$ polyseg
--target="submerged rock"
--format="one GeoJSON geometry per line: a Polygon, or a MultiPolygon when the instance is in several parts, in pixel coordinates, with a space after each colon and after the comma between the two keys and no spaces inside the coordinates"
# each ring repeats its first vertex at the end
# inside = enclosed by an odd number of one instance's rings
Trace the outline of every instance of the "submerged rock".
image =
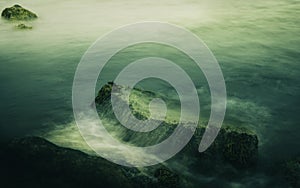
{"type": "Polygon", "coordinates": [[[38,16],[34,13],[24,8],[19,5],[14,5],[14,6],[7,8],[4,9],[1,15],[4,18],[8,20],[30,20],[38,18],[38,16]]]}
{"type": "Polygon", "coordinates": [[[32,26],[28,26],[24,24],[19,24],[15,26],[17,27],[15,28],[23,30],[26,29],[32,29],[32,26]]]}

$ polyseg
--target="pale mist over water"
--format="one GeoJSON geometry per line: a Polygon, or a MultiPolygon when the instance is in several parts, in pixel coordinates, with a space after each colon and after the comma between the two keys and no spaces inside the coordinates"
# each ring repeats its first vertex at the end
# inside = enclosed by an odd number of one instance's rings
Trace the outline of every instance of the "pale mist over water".
{"type": "MultiPolygon", "coordinates": [[[[243,126],[255,131],[259,135],[261,160],[272,161],[298,156],[300,152],[299,136],[300,90],[300,54],[299,1],[294,0],[238,1],[207,1],[132,1],[70,0],[66,1],[58,0],[25,0],[13,1],[5,0],[0,2],[0,10],[18,3],[38,14],[40,18],[27,24],[34,26],[32,30],[20,31],[13,28],[16,24],[0,19],[0,88],[1,108],[0,133],[3,140],[13,137],[41,133],[51,140],[62,145],[89,151],[81,140],[74,123],[71,101],[71,92],[74,73],[81,57],[87,49],[98,37],[122,25],[142,21],[160,21],[173,23],[187,28],[203,40],[215,55],[222,69],[226,84],[228,97],[225,123],[234,126],[243,126]]],[[[115,74],[110,73],[121,64],[135,58],[135,53],[142,56],[148,53],[150,48],[156,53],[174,60],[179,64],[183,65],[194,81],[197,87],[201,105],[201,111],[204,121],[209,115],[210,96],[204,76],[199,75],[185,58],[171,50],[156,46],[145,47],[125,49],[120,55],[119,59],[112,60],[112,64],[102,76],[99,83],[104,83],[114,78],[115,74]]],[[[159,87],[161,92],[172,98],[174,93],[170,92],[170,88],[162,83],[159,87]]],[[[151,87],[151,83],[145,83],[144,87],[151,87]]]]}

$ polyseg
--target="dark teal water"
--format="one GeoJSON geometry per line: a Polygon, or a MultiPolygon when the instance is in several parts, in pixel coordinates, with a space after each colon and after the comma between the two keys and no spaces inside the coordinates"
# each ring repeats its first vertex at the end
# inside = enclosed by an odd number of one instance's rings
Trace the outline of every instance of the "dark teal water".
{"type": "MultiPolygon", "coordinates": [[[[68,1],[49,0],[43,1],[18,1],[24,6],[30,8],[40,16],[38,20],[27,24],[34,26],[34,30],[18,31],[13,27],[18,23],[10,23],[2,19],[0,21],[0,111],[1,115],[0,124],[0,130],[1,140],[19,136],[41,133],[49,136],[54,141],[63,145],[80,148],[81,141],[76,141],[78,134],[74,122],[71,101],[72,82],[75,71],[81,57],[90,45],[99,37],[105,33],[119,26],[133,22],[149,20],[165,21],[183,26],[195,33],[205,42],[215,55],[220,64],[225,78],[228,97],[227,111],[225,123],[235,126],[243,126],[256,131],[260,140],[260,157],[266,161],[276,161],[300,155],[300,129],[299,125],[300,117],[300,68],[299,64],[300,58],[300,23],[299,18],[300,2],[296,0],[272,0],[247,2],[230,0],[226,1],[196,1],[162,2],[158,3],[137,1],[84,1],[80,0],[68,1]]],[[[209,94],[205,85],[205,80],[198,83],[198,92],[203,104],[202,109],[205,117],[209,111],[209,94]]],[[[133,59],[136,53],[147,53],[147,48],[134,48],[126,51],[122,54],[122,58],[133,59]]],[[[184,64],[188,60],[167,50],[162,54],[174,60],[178,59],[184,64]]],[[[0,9],[13,5],[11,1],[6,0],[0,2],[0,9]]],[[[193,77],[197,77],[192,67],[187,62],[185,67],[193,77]]],[[[103,75],[108,81],[111,76],[109,72],[103,75]]],[[[168,93],[168,89],[161,86],[161,92],[168,93]]],[[[107,70],[114,70],[114,66],[107,70]]],[[[122,63],[116,60],[115,64],[122,63]]]]}

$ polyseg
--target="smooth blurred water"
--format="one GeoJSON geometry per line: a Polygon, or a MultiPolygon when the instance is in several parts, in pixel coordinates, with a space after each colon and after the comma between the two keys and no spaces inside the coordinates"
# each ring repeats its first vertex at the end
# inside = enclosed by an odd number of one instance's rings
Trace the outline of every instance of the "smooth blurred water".
{"type": "MultiPolygon", "coordinates": [[[[300,155],[300,130],[299,126],[300,100],[300,68],[299,64],[300,56],[299,52],[300,46],[300,23],[299,19],[300,5],[299,0],[236,1],[232,0],[222,1],[165,1],[161,2],[139,1],[101,1],[93,0],[85,1],[81,0],[65,1],[58,0],[30,1],[21,0],[17,2],[39,14],[39,19],[28,24],[34,26],[33,30],[20,31],[13,27],[18,23],[11,23],[5,20],[0,19],[0,89],[1,107],[0,134],[2,139],[31,134],[37,131],[49,132],[66,127],[67,131],[77,131],[69,128],[71,123],[74,127],[71,100],[71,92],[74,73],[81,57],[87,49],[97,38],[115,28],[130,23],[149,20],[164,21],[180,25],[187,28],[199,36],[205,42],[215,55],[219,62],[225,78],[228,96],[228,106],[225,123],[235,126],[244,126],[254,130],[258,133],[260,141],[260,153],[263,158],[274,161],[300,155]]],[[[185,58],[167,49],[154,48],[156,52],[186,66],[185,67],[195,80],[198,74],[185,58]]],[[[204,117],[209,115],[209,93],[202,76],[198,75],[201,80],[197,84],[204,117]]],[[[125,62],[135,58],[135,54],[147,53],[148,47],[127,49],[121,55],[125,62]]],[[[1,9],[15,4],[8,0],[0,1],[1,9]]],[[[164,89],[162,84],[161,92],[171,95],[168,87],[164,89]]],[[[114,75],[107,72],[102,76],[108,80],[114,75]]],[[[108,70],[114,70],[114,63],[108,70]]],[[[123,64],[116,60],[115,65],[123,64]]],[[[72,142],[65,138],[64,142],[72,142]]]]}

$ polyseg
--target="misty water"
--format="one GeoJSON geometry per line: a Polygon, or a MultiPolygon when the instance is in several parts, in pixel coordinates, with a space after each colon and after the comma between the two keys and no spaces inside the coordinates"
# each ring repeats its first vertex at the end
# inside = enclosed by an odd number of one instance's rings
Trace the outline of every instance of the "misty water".
{"type": "MultiPolygon", "coordinates": [[[[72,107],[72,84],[75,71],[80,59],[87,49],[97,38],[114,29],[123,25],[141,21],[162,21],[180,25],[190,30],[202,39],[214,54],[222,69],[225,79],[228,98],[226,115],[224,123],[234,126],[242,126],[255,131],[259,137],[259,151],[261,163],[274,162],[299,156],[300,150],[299,136],[300,90],[300,53],[299,20],[300,2],[296,0],[236,1],[167,1],[157,3],[148,1],[128,1],[74,0],[70,1],[52,0],[39,1],[31,0],[19,0],[18,3],[40,15],[38,20],[27,23],[34,29],[25,31],[14,29],[17,22],[13,23],[0,19],[0,87],[1,109],[0,132],[2,140],[34,134],[43,135],[62,145],[77,148],[85,148],[74,122],[72,107]]],[[[113,79],[119,66],[132,60],[152,54],[168,58],[183,66],[195,82],[198,90],[203,118],[208,118],[210,97],[205,79],[183,55],[165,47],[153,45],[127,48],[119,54],[119,58],[112,59],[111,65],[99,78],[101,84],[113,79]]],[[[175,93],[164,83],[157,85],[159,91],[170,97],[175,93]]],[[[0,2],[0,9],[12,6],[15,2],[5,0],[0,2]]],[[[151,82],[145,82],[144,87],[151,87],[151,82]]]]}

